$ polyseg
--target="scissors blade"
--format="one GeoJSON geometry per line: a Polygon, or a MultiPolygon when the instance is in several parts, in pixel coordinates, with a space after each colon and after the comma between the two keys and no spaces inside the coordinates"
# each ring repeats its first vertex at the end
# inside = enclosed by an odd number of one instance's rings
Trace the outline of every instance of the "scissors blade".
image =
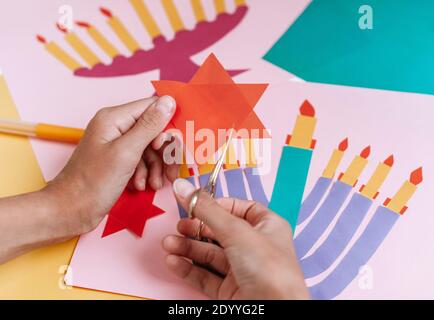
{"type": "Polygon", "coordinates": [[[228,140],[216,165],[212,173],[211,174],[207,187],[209,190],[213,190],[217,182],[217,179],[222,168],[224,162],[226,158],[230,145],[232,142],[235,130],[236,129],[232,128],[228,140]]]}

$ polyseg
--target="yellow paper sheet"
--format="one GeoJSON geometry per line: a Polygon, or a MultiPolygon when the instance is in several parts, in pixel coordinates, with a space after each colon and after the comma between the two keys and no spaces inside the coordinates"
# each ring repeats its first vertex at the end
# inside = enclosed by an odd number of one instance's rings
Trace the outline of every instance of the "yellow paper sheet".
{"type": "MultiPolygon", "coordinates": [[[[66,243],[38,250],[14,260],[0,267],[0,299],[128,299],[126,297],[81,289],[66,288],[63,284],[63,275],[69,262],[76,244],[77,240],[73,240],[66,243]]],[[[0,135],[0,198],[38,190],[44,187],[45,183],[44,179],[28,139],[8,136],[0,135]]],[[[10,94],[5,80],[0,71],[0,118],[13,119],[20,119],[10,94]]]]}

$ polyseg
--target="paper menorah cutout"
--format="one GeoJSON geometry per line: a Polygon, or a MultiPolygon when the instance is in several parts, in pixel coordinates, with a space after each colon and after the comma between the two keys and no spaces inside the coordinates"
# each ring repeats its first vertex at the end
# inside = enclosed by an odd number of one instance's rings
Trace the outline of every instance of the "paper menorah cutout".
{"type": "MultiPolygon", "coordinates": [[[[348,139],[345,139],[333,153],[329,162],[323,174],[317,181],[312,190],[303,203],[300,213],[299,224],[311,219],[295,239],[296,252],[301,261],[301,266],[306,278],[313,278],[330,269],[334,263],[345,250],[379,195],[379,191],[389,174],[394,164],[394,157],[391,156],[379,164],[368,182],[360,188],[358,192],[354,190],[362,173],[367,165],[371,151],[371,147],[366,147],[351,163],[347,170],[339,176],[337,180],[333,181],[337,169],[348,147],[348,139]],[[337,222],[325,239],[313,253],[308,253],[337,216],[337,222]],[[344,203],[350,198],[348,203],[344,208],[344,203]]],[[[370,259],[381,245],[401,215],[407,211],[407,204],[413,196],[423,179],[421,167],[412,172],[409,180],[405,182],[393,198],[387,198],[383,205],[378,206],[373,216],[361,234],[339,263],[324,280],[310,288],[311,296],[316,299],[333,299],[343,291],[357,276],[361,267],[367,264],[370,259]]]]}
{"type": "MultiPolygon", "coordinates": [[[[125,56],[94,26],[87,22],[78,21],[77,25],[86,30],[88,35],[113,62],[107,65],[102,63],[100,59],[74,31],[58,26],[59,30],[63,33],[66,41],[82,60],[84,64],[69,54],[53,41],[49,42],[41,35],[37,35],[37,40],[42,43],[50,54],[73,72],[75,76],[94,78],[116,77],[139,74],[155,70],[160,70],[160,78],[164,80],[172,80],[185,81],[190,79],[199,67],[191,60],[192,56],[206,49],[224,37],[243,20],[248,11],[245,0],[234,0],[237,7],[236,11],[231,14],[226,12],[225,2],[221,0],[213,0],[217,18],[213,21],[207,21],[201,0],[191,0],[191,4],[197,23],[193,30],[187,30],[172,0],[162,0],[162,4],[171,25],[175,33],[174,39],[168,41],[161,31],[158,25],[143,0],[130,0],[130,3],[137,14],[146,30],[152,38],[154,46],[151,50],[143,50],[137,41],[124,24],[113,12],[106,8],[100,8],[101,12],[107,20],[108,25],[132,55],[125,56]]],[[[245,70],[232,70],[228,72],[233,76],[241,73],[245,70]]]]}
{"type": "MultiPolygon", "coordinates": [[[[395,160],[393,155],[379,163],[368,182],[355,191],[359,178],[367,165],[372,151],[370,146],[365,147],[353,160],[347,169],[334,180],[338,168],[349,146],[349,138],[344,139],[333,153],[323,173],[300,207],[312,155],[316,142],[313,138],[317,121],[314,107],[306,100],[302,105],[292,135],[288,137],[287,142],[283,149],[270,206],[275,211],[291,223],[301,224],[311,218],[295,239],[296,250],[306,279],[315,277],[330,269],[344,251],[379,196],[381,188],[392,169],[395,160]],[[337,216],[337,221],[334,227],[317,249],[312,254],[308,253],[337,216]],[[348,204],[343,206],[350,197],[348,204]]],[[[417,190],[417,186],[423,182],[423,168],[418,168],[412,172],[409,179],[405,181],[394,197],[386,199],[383,204],[378,206],[361,234],[339,263],[324,280],[309,288],[313,299],[333,299],[343,291],[357,276],[361,267],[365,266],[381,245],[401,215],[407,211],[407,205],[417,190]]],[[[267,199],[259,176],[251,175],[245,169],[244,176],[237,171],[224,173],[225,181],[236,188],[227,187],[237,196],[243,197],[245,191],[244,180],[249,181],[248,186],[253,200],[267,199]],[[251,191],[258,187],[259,193],[251,191]],[[252,178],[257,179],[254,183],[250,184],[252,178]]]]}

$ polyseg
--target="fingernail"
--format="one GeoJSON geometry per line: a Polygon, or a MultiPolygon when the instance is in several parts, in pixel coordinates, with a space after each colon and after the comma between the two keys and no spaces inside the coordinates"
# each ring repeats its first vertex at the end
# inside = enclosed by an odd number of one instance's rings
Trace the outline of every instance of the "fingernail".
{"type": "Polygon", "coordinates": [[[171,247],[172,249],[176,240],[176,238],[172,236],[167,236],[167,237],[163,239],[163,248],[167,250],[169,250],[171,247]]]}
{"type": "Polygon", "coordinates": [[[169,267],[176,267],[180,264],[179,263],[180,258],[174,255],[168,255],[166,258],[166,262],[169,267]]]}
{"type": "Polygon", "coordinates": [[[162,181],[158,180],[160,181],[156,181],[155,184],[157,191],[162,189],[163,188],[163,184],[162,181]]]}
{"type": "Polygon", "coordinates": [[[164,96],[160,98],[159,98],[157,102],[157,107],[162,113],[170,116],[173,112],[176,105],[175,101],[172,97],[168,96],[164,96]]]}
{"type": "Polygon", "coordinates": [[[146,185],[147,183],[146,179],[141,179],[138,184],[139,184],[138,186],[141,191],[144,191],[146,189],[146,185]]]}
{"type": "Polygon", "coordinates": [[[173,186],[175,194],[179,196],[180,198],[185,199],[189,198],[195,191],[195,187],[188,181],[184,179],[178,179],[174,182],[173,186]]]}

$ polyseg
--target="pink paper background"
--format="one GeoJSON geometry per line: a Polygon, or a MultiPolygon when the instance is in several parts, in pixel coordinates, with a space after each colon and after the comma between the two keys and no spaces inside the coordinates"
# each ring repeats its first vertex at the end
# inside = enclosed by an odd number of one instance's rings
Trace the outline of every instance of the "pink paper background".
{"type": "MultiPolygon", "coordinates": [[[[272,84],[256,109],[265,126],[271,129],[273,137],[271,172],[262,178],[267,194],[271,194],[282,146],[281,142],[292,129],[300,106],[306,98],[317,108],[318,126],[315,136],[318,140],[313,159],[307,187],[308,192],[324,169],[332,152],[345,137],[349,137],[350,145],[337,173],[345,170],[356,155],[369,144],[372,148],[368,166],[360,177],[356,190],[370,178],[378,163],[383,161],[392,153],[395,158],[395,165],[371,211],[363,223],[364,227],[375,210],[388,197],[393,196],[414,169],[424,166],[424,180],[408,205],[408,211],[398,222],[368,265],[372,272],[373,289],[365,290],[359,286],[360,278],[356,278],[338,299],[433,299],[434,258],[430,248],[433,241],[434,216],[429,212],[434,185],[433,176],[434,150],[430,147],[434,130],[431,125],[432,109],[434,97],[430,96],[314,84],[288,83],[272,84]]],[[[161,236],[174,230],[177,212],[174,201],[161,202],[168,215],[150,221],[145,232],[145,238],[137,242],[131,234],[123,233],[100,241],[102,226],[95,232],[82,238],[72,264],[72,270],[79,270],[74,275],[74,284],[86,284],[92,287],[125,292],[148,296],[149,274],[143,274],[144,258],[154,244],[158,244],[161,236]],[[128,270],[128,274],[121,274],[118,270],[128,270]]],[[[159,269],[157,263],[146,266],[159,278],[158,287],[151,287],[152,298],[177,298],[177,293],[166,291],[165,283],[173,289],[178,282],[168,283],[167,279],[173,279],[163,268],[159,269]]],[[[310,285],[322,280],[330,271],[308,281],[310,285]]],[[[193,292],[182,291],[183,298],[197,298],[193,292]]],[[[160,197],[170,199],[170,187],[160,197]]],[[[161,252],[157,250],[154,256],[162,258],[161,252]]],[[[338,263],[346,252],[348,247],[332,267],[338,263]]],[[[246,78],[255,74],[253,70],[246,78]]],[[[360,229],[349,246],[360,233],[360,229]]]]}

